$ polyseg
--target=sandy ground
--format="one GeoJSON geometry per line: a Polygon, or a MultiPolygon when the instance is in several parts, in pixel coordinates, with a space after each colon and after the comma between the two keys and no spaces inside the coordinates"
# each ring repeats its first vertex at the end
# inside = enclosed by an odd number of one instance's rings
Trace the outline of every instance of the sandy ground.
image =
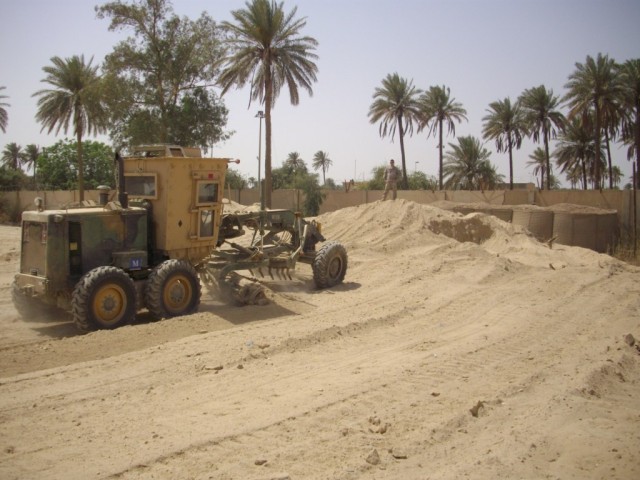
{"type": "Polygon", "coordinates": [[[330,290],[314,291],[310,267],[300,264],[293,282],[267,282],[275,298],[269,306],[232,307],[205,296],[198,314],[154,323],[143,315],[135,325],[80,336],[64,318],[21,320],[11,304],[10,284],[19,259],[19,229],[0,226],[0,479],[464,479],[640,479],[640,354],[628,335],[640,338],[640,269],[578,247],[539,244],[521,229],[481,214],[462,215],[406,201],[387,201],[345,209],[319,217],[326,237],[341,241],[349,252],[349,268],[344,284],[330,290]]]}

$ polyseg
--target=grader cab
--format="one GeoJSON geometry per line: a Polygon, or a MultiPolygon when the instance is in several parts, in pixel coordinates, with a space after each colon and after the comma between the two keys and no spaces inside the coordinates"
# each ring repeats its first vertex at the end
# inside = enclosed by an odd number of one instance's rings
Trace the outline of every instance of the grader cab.
{"type": "Polygon", "coordinates": [[[20,272],[15,276],[12,293],[15,306],[25,319],[38,318],[46,308],[54,307],[70,312],[77,327],[83,331],[99,328],[114,328],[132,321],[140,310],[146,309],[156,318],[166,318],[190,314],[197,310],[201,297],[201,280],[217,288],[238,303],[266,303],[264,289],[255,277],[240,275],[241,271],[288,277],[298,261],[312,264],[315,284],[321,289],[343,282],[347,266],[346,249],[336,242],[328,242],[316,253],[315,245],[324,239],[316,222],[307,222],[297,213],[284,210],[263,210],[240,214],[223,212],[223,196],[225,176],[231,158],[203,158],[199,149],[163,145],[137,147],[128,157],[116,155],[118,182],[117,198],[106,188],[100,193],[100,203],[86,202],[78,206],[46,210],[42,201],[37,202],[36,210],[23,212],[20,272]],[[252,239],[241,244],[229,242],[245,234],[253,230],[252,239]]]}

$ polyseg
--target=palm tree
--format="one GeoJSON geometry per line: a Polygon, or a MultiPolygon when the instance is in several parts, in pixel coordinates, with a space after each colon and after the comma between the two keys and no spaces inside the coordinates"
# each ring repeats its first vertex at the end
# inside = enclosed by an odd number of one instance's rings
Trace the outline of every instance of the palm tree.
{"type": "Polygon", "coordinates": [[[304,161],[298,152],[294,151],[289,153],[287,158],[283,164],[288,167],[293,174],[294,180],[294,186],[297,188],[298,171],[302,170],[306,171],[306,165],[304,161]]]}
{"type": "Polygon", "coordinates": [[[513,159],[512,152],[513,148],[520,149],[523,137],[526,133],[524,118],[519,102],[517,101],[512,105],[508,97],[503,100],[492,102],[487,110],[490,113],[483,118],[483,135],[484,139],[493,139],[496,143],[496,148],[498,152],[508,151],[509,155],[510,183],[510,189],[513,190],[513,159]]]}
{"type": "Polygon", "coordinates": [[[96,134],[105,133],[108,117],[101,93],[101,79],[97,72],[98,67],[91,67],[93,58],[86,64],[83,55],[64,59],[56,56],[51,58],[52,65],[43,67],[43,71],[48,75],[42,81],[54,88],[40,90],[33,95],[39,97],[36,119],[42,123],[42,130],[47,129],[49,134],[56,128],[56,135],[62,130],[67,133],[70,122],[75,133],[77,144],[79,201],[84,201],[83,160],[82,137],[86,134],[96,134]]]}
{"type": "MultiPolygon", "coordinates": [[[[592,131],[592,123],[581,118],[577,117],[567,123],[564,132],[559,136],[559,140],[554,155],[556,158],[556,163],[563,173],[566,173],[569,181],[580,172],[582,188],[586,190],[590,179],[594,181],[594,188],[598,185],[595,174],[595,161],[602,161],[602,151],[597,156],[595,140],[592,131]]],[[[601,144],[599,149],[602,150],[601,144]]]]}
{"type": "Polygon", "coordinates": [[[613,186],[611,187],[613,188],[617,188],[621,181],[624,175],[621,169],[617,165],[612,167],[612,177],[611,182],[613,186]]]}
{"type": "Polygon", "coordinates": [[[294,171],[301,168],[305,166],[304,160],[303,160],[298,152],[294,151],[289,153],[284,163],[288,166],[294,171]]]}
{"type": "Polygon", "coordinates": [[[455,101],[455,99],[450,97],[450,89],[444,86],[431,86],[428,91],[423,93],[419,100],[421,106],[422,114],[421,123],[418,132],[429,126],[428,136],[435,135],[437,131],[439,137],[439,189],[442,190],[443,186],[443,123],[446,122],[449,135],[449,133],[455,136],[455,120],[459,123],[463,120],[467,120],[466,112],[461,103],[455,101]]]}
{"type": "Polygon", "coordinates": [[[326,152],[320,150],[314,154],[312,166],[316,170],[322,169],[323,177],[323,185],[326,184],[326,172],[333,163],[326,152]]]}
{"type": "MultiPolygon", "coordinates": [[[[8,97],[4,95],[0,95],[0,129],[4,133],[6,133],[6,129],[8,122],[8,115],[5,107],[11,106],[7,103],[1,100],[8,97]]],[[[7,87],[1,86],[0,90],[3,90],[7,87]]]]}
{"type": "MultiPolygon", "coordinates": [[[[542,85],[525,90],[518,99],[524,115],[525,128],[535,143],[543,142],[546,167],[542,172],[546,173],[547,180],[545,189],[550,190],[551,186],[551,169],[549,147],[549,139],[557,137],[557,133],[563,129],[566,122],[564,115],[558,109],[560,101],[558,96],[555,96],[552,89],[547,90],[544,85],[542,85]]],[[[540,188],[544,188],[544,182],[542,182],[540,188]]]]}
{"type": "Polygon", "coordinates": [[[503,176],[497,173],[495,168],[490,161],[490,152],[482,146],[480,140],[472,136],[463,136],[458,139],[458,145],[448,143],[452,150],[445,153],[445,161],[443,166],[444,176],[447,177],[445,183],[446,188],[468,190],[481,190],[493,188],[502,180],[503,176]]]}
{"type": "Polygon", "coordinates": [[[578,116],[583,117],[583,122],[593,114],[594,128],[593,132],[595,145],[594,174],[594,188],[602,188],[601,181],[601,142],[603,128],[606,127],[606,119],[607,113],[618,109],[617,103],[622,96],[624,90],[621,81],[616,74],[615,61],[599,53],[595,60],[588,55],[584,64],[576,63],[576,70],[569,76],[569,80],[565,87],[568,91],[564,98],[570,108],[569,117],[570,121],[578,116]]]}
{"type": "Polygon", "coordinates": [[[306,23],[306,18],[296,19],[297,6],[287,14],[284,10],[283,2],[278,3],[267,0],[252,0],[245,3],[245,9],[231,11],[235,23],[223,22],[223,26],[231,35],[228,41],[228,54],[222,61],[223,67],[219,80],[223,95],[233,86],[241,88],[250,83],[250,101],[255,100],[264,105],[265,119],[265,204],[270,209],[272,194],[272,130],[271,111],[283,85],[288,87],[291,105],[299,105],[299,86],[312,95],[312,83],[316,81],[317,67],[313,60],[318,58],[314,51],[318,43],[313,37],[299,35],[306,23]]]}
{"type": "Polygon", "coordinates": [[[533,175],[540,175],[540,182],[538,187],[543,190],[544,186],[544,182],[545,174],[547,167],[547,160],[545,150],[538,146],[534,151],[529,157],[531,160],[527,162],[527,166],[533,166],[533,175]]]}
{"type": "Polygon", "coordinates": [[[22,162],[28,169],[33,166],[33,178],[35,181],[37,164],[37,160],[41,152],[38,146],[34,144],[28,144],[25,148],[23,155],[22,162]]]}
{"type": "Polygon", "coordinates": [[[575,165],[566,171],[566,178],[569,182],[572,189],[576,189],[578,185],[582,182],[582,173],[581,168],[579,164],[575,164],[575,165]]]}
{"type": "Polygon", "coordinates": [[[23,156],[23,152],[22,147],[14,142],[13,142],[6,145],[2,153],[2,161],[4,165],[13,170],[19,170],[22,162],[23,156]]]}
{"type": "Polygon", "coordinates": [[[615,108],[606,110],[603,116],[603,121],[604,143],[608,168],[608,173],[603,176],[609,179],[609,188],[614,189],[614,181],[613,168],[610,144],[612,139],[615,140],[620,134],[620,130],[623,117],[627,116],[622,107],[623,99],[621,98],[616,100],[615,108]]]}
{"type": "Polygon", "coordinates": [[[370,123],[374,124],[380,121],[379,132],[381,138],[390,135],[393,140],[397,128],[400,142],[403,178],[402,182],[404,190],[408,188],[404,139],[405,134],[413,135],[413,122],[419,122],[421,117],[420,106],[418,98],[422,91],[413,87],[413,81],[408,81],[395,73],[388,74],[382,82],[382,87],[377,87],[373,95],[374,101],[371,105],[368,114],[370,123]]]}
{"type": "MultiPolygon", "coordinates": [[[[633,160],[635,154],[636,172],[640,172],[640,59],[627,60],[627,61],[619,67],[620,76],[624,91],[624,105],[628,113],[623,119],[623,135],[625,139],[625,144],[629,144],[628,153],[628,159],[633,160]]],[[[636,186],[640,188],[640,178],[636,186]]]]}

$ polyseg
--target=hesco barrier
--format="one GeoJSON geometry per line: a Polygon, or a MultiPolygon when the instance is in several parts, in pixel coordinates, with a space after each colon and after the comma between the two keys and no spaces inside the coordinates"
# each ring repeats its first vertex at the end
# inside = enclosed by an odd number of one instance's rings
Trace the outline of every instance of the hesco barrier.
{"type": "Polygon", "coordinates": [[[512,223],[527,228],[539,241],[547,241],[553,237],[553,212],[543,207],[527,206],[513,206],[512,223]]]}
{"type": "Polygon", "coordinates": [[[456,204],[449,202],[436,202],[435,206],[465,215],[472,213],[483,213],[526,228],[534,237],[540,241],[546,242],[552,239],[556,243],[587,248],[603,253],[610,252],[617,241],[620,229],[617,211],[571,204],[558,204],[548,207],[540,207],[533,205],[516,205],[512,206],[477,203],[468,203],[456,204]]]}
{"type": "Polygon", "coordinates": [[[513,207],[492,205],[488,213],[506,222],[513,222],[513,217],[514,211],[513,207]]]}
{"type": "Polygon", "coordinates": [[[554,213],[553,233],[558,243],[588,248],[602,253],[611,251],[617,239],[618,231],[618,218],[616,212],[599,210],[586,207],[573,208],[566,205],[553,206],[554,213]]]}
{"type": "Polygon", "coordinates": [[[451,210],[465,215],[471,213],[483,213],[495,216],[502,220],[524,227],[539,241],[548,241],[552,239],[556,243],[573,246],[578,246],[591,249],[601,253],[610,252],[617,241],[619,230],[618,216],[615,211],[568,204],[560,204],[549,207],[537,207],[532,205],[512,206],[514,207],[474,204],[455,205],[451,210]]]}

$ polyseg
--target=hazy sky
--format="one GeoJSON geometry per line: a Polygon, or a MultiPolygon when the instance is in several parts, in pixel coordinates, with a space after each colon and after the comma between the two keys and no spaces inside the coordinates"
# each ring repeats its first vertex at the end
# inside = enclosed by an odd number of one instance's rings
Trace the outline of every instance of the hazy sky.
{"type": "MultiPolygon", "coordinates": [[[[434,85],[446,85],[467,111],[468,122],[456,125],[456,137],[469,134],[481,138],[482,124],[489,103],[509,96],[513,102],[525,89],[543,84],[562,97],[568,77],[588,55],[607,54],[618,62],[640,57],[640,0],[284,0],[286,11],[298,6],[298,16],[308,18],[304,33],[318,40],[318,79],[311,97],[302,90],[300,105],[291,107],[287,92],[283,89],[273,111],[273,167],[280,167],[289,153],[297,150],[310,169],[314,153],[323,149],[334,163],[326,175],[339,183],[346,179],[369,179],[373,168],[400,156],[399,140],[379,137],[378,125],[369,124],[368,112],[374,90],[387,74],[396,72],[422,90],[434,85]]],[[[99,64],[125,34],[107,31],[108,21],[96,19],[94,7],[103,3],[92,0],[0,0],[0,17],[4,26],[0,30],[0,86],[6,86],[9,119],[7,133],[0,133],[0,148],[8,143],[52,145],[66,135],[46,135],[35,120],[36,100],[31,94],[44,87],[42,67],[49,65],[52,56],[68,57],[82,54],[99,64]]],[[[223,98],[230,112],[227,128],[236,132],[231,139],[215,148],[214,155],[240,158],[239,172],[257,178],[259,121],[255,116],[261,105],[249,104],[249,90],[232,90],[223,98]]],[[[438,176],[437,138],[415,133],[406,140],[407,169],[438,176]]],[[[173,0],[175,13],[194,19],[206,10],[216,21],[231,20],[230,11],[244,7],[244,0],[173,0]]],[[[520,150],[514,152],[515,182],[535,181],[530,168],[525,167],[531,153],[538,146],[527,139],[520,150]]],[[[493,141],[484,144],[492,152],[491,161],[508,181],[508,153],[496,153],[493,141]]],[[[613,146],[614,161],[628,177],[632,173],[625,150],[613,146]]],[[[458,139],[446,136],[445,145],[458,139]]]]}

